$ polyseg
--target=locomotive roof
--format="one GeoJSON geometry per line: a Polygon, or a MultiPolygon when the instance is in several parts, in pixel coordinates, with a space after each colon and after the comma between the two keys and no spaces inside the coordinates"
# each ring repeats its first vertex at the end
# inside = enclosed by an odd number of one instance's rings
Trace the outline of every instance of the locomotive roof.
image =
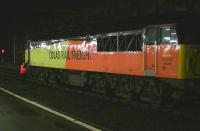
{"type": "MultiPolygon", "coordinates": [[[[35,41],[31,41],[31,43],[46,42],[56,43],[57,42],[61,42],[65,40],[91,40],[95,38],[98,38],[96,39],[101,38],[115,36],[120,36],[127,35],[138,34],[142,33],[143,29],[143,28],[139,29],[125,31],[113,32],[108,33],[104,33],[93,35],[87,35],[83,37],[84,36],[70,37],[72,38],[56,39],[43,40],[35,41]]],[[[169,24],[164,24],[154,25],[150,25],[144,26],[144,28],[147,27],[160,26],[164,26],[175,25],[175,23],[171,23],[169,24]]]]}

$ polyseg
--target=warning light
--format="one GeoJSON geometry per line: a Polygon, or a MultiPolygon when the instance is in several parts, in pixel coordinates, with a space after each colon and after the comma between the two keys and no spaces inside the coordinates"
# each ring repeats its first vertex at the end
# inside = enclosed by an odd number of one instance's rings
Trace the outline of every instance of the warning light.
{"type": "Polygon", "coordinates": [[[5,53],[5,50],[3,49],[2,48],[1,53],[5,53]]]}
{"type": "Polygon", "coordinates": [[[0,54],[4,54],[5,53],[5,49],[1,48],[0,49],[0,54]]]}

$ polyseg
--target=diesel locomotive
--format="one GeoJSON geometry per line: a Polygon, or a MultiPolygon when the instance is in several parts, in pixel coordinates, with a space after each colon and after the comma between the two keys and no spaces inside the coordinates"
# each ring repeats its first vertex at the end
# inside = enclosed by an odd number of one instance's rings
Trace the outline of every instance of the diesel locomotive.
{"type": "Polygon", "coordinates": [[[56,83],[66,87],[67,88],[77,87],[83,91],[88,91],[104,95],[123,98],[124,99],[132,99],[144,102],[157,103],[172,103],[186,97],[191,98],[198,99],[199,94],[198,83],[200,76],[200,48],[197,30],[193,25],[188,27],[183,24],[166,24],[146,26],[139,29],[117,32],[105,33],[89,36],[72,38],[41,41],[29,41],[27,48],[25,51],[25,61],[28,65],[28,73],[37,80],[40,80],[49,83],[56,83]]]}

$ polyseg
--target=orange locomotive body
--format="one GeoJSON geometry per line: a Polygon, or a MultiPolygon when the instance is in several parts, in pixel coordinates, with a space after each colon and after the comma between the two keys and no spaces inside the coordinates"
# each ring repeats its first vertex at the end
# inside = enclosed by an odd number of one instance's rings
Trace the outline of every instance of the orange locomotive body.
{"type": "MultiPolygon", "coordinates": [[[[173,32],[175,36],[174,40],[170,39],[170,35],[165,37],[168,39],[167,43],[161,42],[162,43],[157,43],[156,39],[153,44],[144,42],[142,36],[142,31],[129,31],[129,34],[126,34],[127,32],[112,33],[108,34],[104,34],[104,36],[97,36],[98,42],[94,40],[89,41],[79,40],[70,40],[69,45],[67,49],[69,53],[69,56],[75,56],[73,52],[83,52],[77,54],[80,58],[70,59],[66,60],[65,69],[89,71],[109,73],[118,74],[130,75],[139,76],[149,76],[169,78],[174,78],[179,79],[178,69],[179,63],[179,58],[178,60],[180,46],[178,44],[176,33],[175,31],[173,32]],[[104,50],[98,49],[98,44],[101,44],[101,39],[103,39],[106,44],[109,44],[104,46],[113,46],[113,44],[119,45],[120,42],[122,50],[119,46],[114,50],[108,47],[104,50]],[[133,46],[130,50],[131,44],[138,44],[139,47],[135,50],[133,46]],[[88,59],[81,59],[81,56],[87,54],[88,51],[88,59]],[[138,43],[134,43],[132,39],[138,39],[138,43]],[[120,36],[122,40],[117,43],[117,38],[118,40],[120,36]],[[115,42],[111,41],[112,37],[116,40],[115,42]],[[77,48],[81,46],[83,48],[77,48]]],[[[171,26],[166,25],[159,28],[164,28],[164,27],[170,31],[171,26]]]]}
{"type": "Polygon", "coordinates": [[[135,99],[146,102],[167,103],[176,101],[185,96],[188,96],[187,90],[193,90],[194,92],[198,92],[195,84],[198,80],[200,76],[200,69],[198,68],[200,64],[200,47],[192,41],[179,40],[179,33],[175,24],[169,24],[167,25],[158,25],[145,27],[140,30],[127,31],[102,34],[79,39],[75,39],[59,40],[56,44],[55,41],[49,41],[34,42],[30,43],[30,46],[26,60],[29,64],[29,71],[32,76],[40,80],[43,80],[47,82],[62,83],[68,86],[75,85],[85,90],[97,93],[106,94],[119,97],[135,99]],[[45,58],[38,61],[38,53],[45,58]],[[191,42],[190,45],[186,42],[191,42]]]}
{"type": "MultiPolygon", "coordinates": [[[[88,53],[88,58],[86,59],[81,59],[81,56],[78,54],[80,58],[72,58],[74,57],[69,58],[66,62],[65,68],[67,69],[76,70],[88,71],[99,72],[110,73],[117,74],[136,75],[142,76],[144,75],[143,62],[143,52],[117,52],[99,52],[97,51],[97,47],[95,44],[94,47],[91,49],[86,49],[88,53]]],[[[70,40],[70,45],[74,45],[72,46],[75,47],[83,44],[83,42],[84,41],[80,41],[72,40],[71,42],[70,40]]],[[[69,56],[73,56],[74,50],[74,49],[68,48],[69,56]]],[[[76,52],[85,52],[81,49],[76,49],[75,48],[76,52]]],[[[84,43],[85,45],[83,46],[87,46],[87,43],[84,43]]]]}

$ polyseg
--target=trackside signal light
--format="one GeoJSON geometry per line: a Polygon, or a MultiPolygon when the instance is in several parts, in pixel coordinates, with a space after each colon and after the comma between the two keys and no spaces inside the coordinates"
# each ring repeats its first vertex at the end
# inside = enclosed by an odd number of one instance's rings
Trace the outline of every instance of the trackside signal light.
{"type": "Polygon", "coordinates": [[[2,48],[1,53],[5,53],[5,50],[3,49],[2,48]]]}

